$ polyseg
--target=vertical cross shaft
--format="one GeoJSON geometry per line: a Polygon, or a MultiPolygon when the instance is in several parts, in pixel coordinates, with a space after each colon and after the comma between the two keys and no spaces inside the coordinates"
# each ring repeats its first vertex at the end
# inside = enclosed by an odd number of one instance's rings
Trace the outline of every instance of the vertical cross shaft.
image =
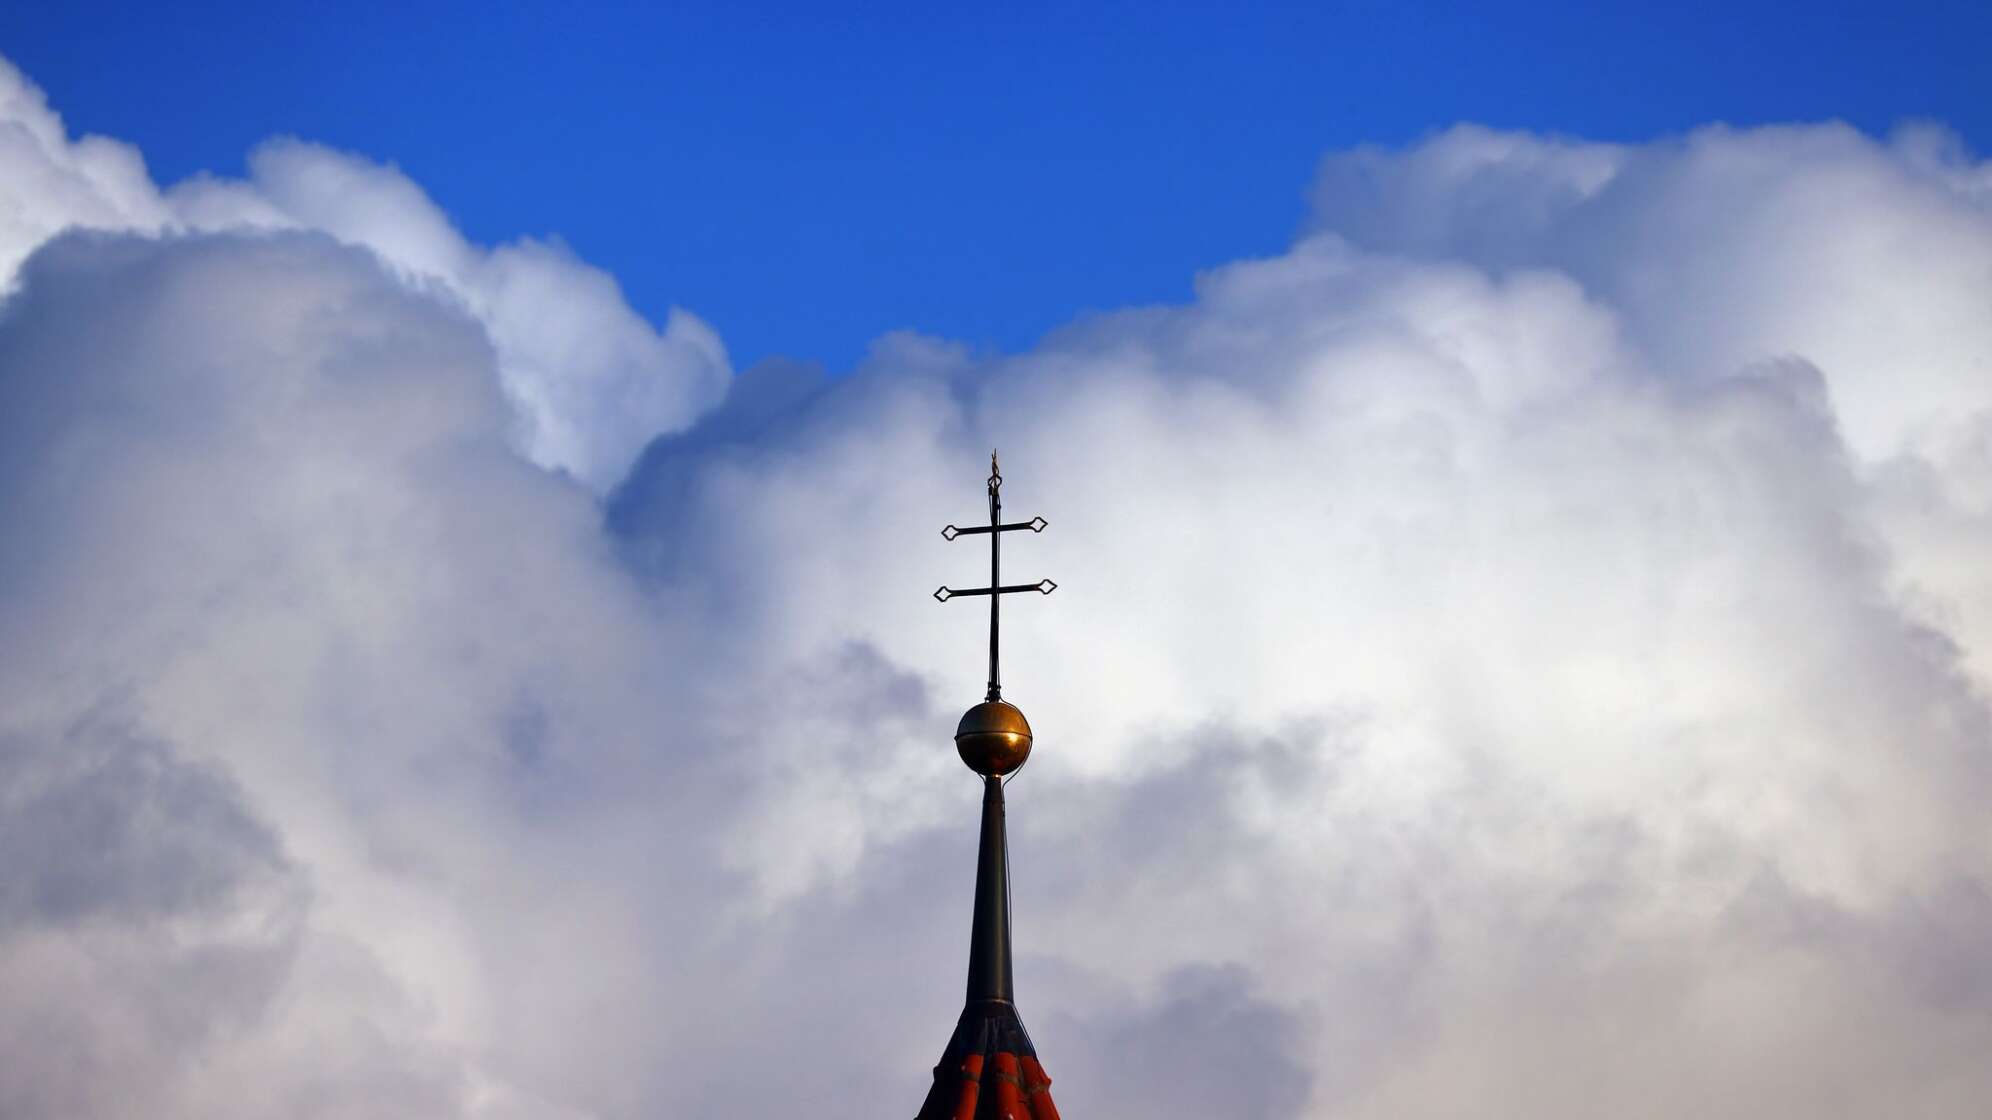
{"type": "MultiPolygon", "coordinates": [[[[1002,482],[996,452],[992,449],[991,474],[987,481],[989,504],[991,552],[991,588],[1001,588],[1000,571],[1000,487],[1002,482]]],[[[1001,700],[999,660],[999,616],[1002,594],[993,592],[990,596],[989,668],[988,685],[985,701],[1001,700]]]]}

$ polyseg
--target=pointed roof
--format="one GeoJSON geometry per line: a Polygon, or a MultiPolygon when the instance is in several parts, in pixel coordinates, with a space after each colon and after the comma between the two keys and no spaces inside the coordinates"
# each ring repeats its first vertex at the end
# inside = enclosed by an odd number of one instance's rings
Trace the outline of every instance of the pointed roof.
{"type": "Polygon", "coordinates": [[[1000,537],[1003,532],[1024,529],[1043,531],[1044,519],[1008,525],[1000,522],[1000,472],[993,452],[988,484],[989,526],[962,530],[950,525],[942,533],[948,539],[986,533],[991,539],[991,578],[988,588],[958,590],[942,587],[935,598],[988,595],[990,602],[989,682],[985,701],[967,710],[954,737],[962,761],[983,777],[984,787],[965,1005],[950,1041],[934,1069],[934,1081],[916,1120],[1060,1120],[1049,1091],[1050,1083],[1016,1009],[1011,961],[1008,869],[1004,776],[1016,772],[1028,759],[1034,737],[1021,711],[1001,698],[998,652],[999,603],[1003,594],[1037,591],[1048,595],[1055,586],[1051,581],[1007,587],[1000,583],[1000,537]]]}
{"type": "Polygon", "coordinates": [[[1049,1089],[1050,1083],[1015,1005],[1010,957],[1005,809],[1001,777],[987,774],[985,780],[966,1004],[935,1071],[932,1085],[917,1120],[1059,1120],[1049,1089]]]}

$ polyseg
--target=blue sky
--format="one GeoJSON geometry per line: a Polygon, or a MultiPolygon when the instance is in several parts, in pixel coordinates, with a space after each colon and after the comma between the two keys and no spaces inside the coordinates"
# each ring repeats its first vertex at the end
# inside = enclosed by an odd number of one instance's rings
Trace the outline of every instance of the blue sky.
{"type": "Polygon", "coordinates": [[[19,5],[0,18],[0,48],[46,90],[72,129],[135,142],[162,183],[205,168],[234,175],[257,140],[288,133],[397,163],[479,241],[555,233],[622,281],[635,308],[656,320],[677,303],[717,327],[739,367],[776,353],[847,368],[882,331],[909,328],[1009,351],[1085,310],[1185,300],[1197,270],[1283,249],[1303,217],[1306,186],[1322,153],[1362,142],[1403,144],[1458,120],[1632,141],[1720,120],[1739,124],[1841,118],[1878,133],[1909,117],[1942,119],[1979,152],[1992,145],[1992,87],[1981,69],[1992,50],[1992,6],[1962,2],[1863,6],[1693,3],[1650,6],[1373,3],[1298,6],[1016,5],[964,14],[933,5],[866,5],[862,14],[830,16],[818,5],[601,6],[435,5],[415,19],[374,6],[19,5]]]}

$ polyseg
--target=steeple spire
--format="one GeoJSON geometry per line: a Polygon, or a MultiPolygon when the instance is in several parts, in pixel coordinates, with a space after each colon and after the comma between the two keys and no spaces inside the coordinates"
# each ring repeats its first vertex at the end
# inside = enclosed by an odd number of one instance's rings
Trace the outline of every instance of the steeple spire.
{"type": "Polygon", "coordinates": [[[984,785],[965,1006],[917,1120],[1059,1120],[1048,1090],[1049,1083],[1016,1010],[1011,960],[1008,867],[1003,777],[1017,771],[1029,757],[1034,737],[1020,709],[1002,699],[999,661],[1000,601],[1004,594],[1036,591],[1046,595],[1057,588],[1053,581],[1005,586],[1000,579],[1000,537],[1005,532],[1026,529],[1039,533],[1048,525],[1042,517],[1007,525],[1000,521],[1002,477],[994,451],[987,483],[989,525],[962,529],[950,524],[942,530],[945,539],[984,533],[991,537],[991,577],[988,587],[958,590],[942,586],[934,596],[944,602],[957,596],[990,596],[988,687],[984,701],[967,710],[958,725],[955,742],[963,762],[982,777],[984,785]]]}

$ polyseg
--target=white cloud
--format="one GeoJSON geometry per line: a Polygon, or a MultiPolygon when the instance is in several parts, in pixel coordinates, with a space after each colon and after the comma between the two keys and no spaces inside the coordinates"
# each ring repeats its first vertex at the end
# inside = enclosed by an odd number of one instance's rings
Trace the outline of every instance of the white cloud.
{"type": "Polygon", "coordinates": [[[1609,301],[1643,350],[1680,377],[1725,376],[1740,366],[1795,351],[1827,372],[1839,420],[1858,451],[1884,455],[1951,415],[1992,407],[1992,369],[1986,363],[1992,248],[1992,174],[1931,127],[1909,129],[1881,145],[1842,125],[1739,130],[1716,126],[1642,146],[1602,145],[1458,127],[1405,154],[1361,151],[1328,157],[1316,193],[1316,225],[1366,248],[1497,269],[1554,267],[1609,301]]]}
{"type": "Polygon", "coordinates": [[[290,141],[260,149],[248,180],[152,191],[129,148],[66,141],[29,87],[15,83],[5,156],[56,187],[14,190],[12,295],[0,311],[0,820],[8,864],[31,869],[0,896],[0,1029],[35,1070],[0,1102],[11,1115],[314,1116],[854,1116],[914,1106],[954,1014],[965,946],[975,793],[945,737],[980,685],[975,609],[926,599],[935,583],[973,580],[979,554],[935,532],[975,513],[987,447],[1004,449],[1008,510],[1052,523],[1005,554],[1010,573],[1062,586],[1007,613],[1009,688],[1039,729],[1038,758],[1011,789],[1020,997],[1069,1113],[1144,1116],[1175,1101],[1247,1116],[1972,1114],[1992,1039],[1992,861],[1979,807],[1991,763],[1987,333],[1992,241],[1985,168],[1916,134],[1883,145],[1836,127],[1710,133],[1618,148],[1458,129],[1404,152],[1330,157],[1315,231],[1281,256],[1213,270],[1190,305],[1093,317],[1009,358],[893,335],[848,379],[759,368],[686,434],[653,444],[608,507],[515,454],[517,412],[560,418],[577,449],[636,446],[604,411],[622,358],[569,352],[590,316],[633,317],[596,272],[528,245],[475,249],[398,173],[290,141]],[[565,292],[574,322],[508,341],[541,283],[565,292]]]}
{"type": "Polygon", "coordinates": [[[272,139],[251,153],[246,181],[197,176],[162,193],[153,185],[135,148],[97,136],[71,142],[42,94],[0,59],[0,163],[9,173],[0,186],[0,276],[12,276],[28,253],[64,228],[137,231],[299,228],[320,231],[378,254],[412,284],[432,286],[463,304],[483,326],[496,349],[502,385],[515,410],[515,442],[542,466],[564,470],[600,493],[619,481],[650,438],[684,429],[724,395],[730,367],[719,335],[693,314],[673,308],[660,332],[629,307],[613,277],[573,256],[562,244],[528,238],[489,249],[468,243],[423,190],[393,167],[294,139],[272,139]]]}

